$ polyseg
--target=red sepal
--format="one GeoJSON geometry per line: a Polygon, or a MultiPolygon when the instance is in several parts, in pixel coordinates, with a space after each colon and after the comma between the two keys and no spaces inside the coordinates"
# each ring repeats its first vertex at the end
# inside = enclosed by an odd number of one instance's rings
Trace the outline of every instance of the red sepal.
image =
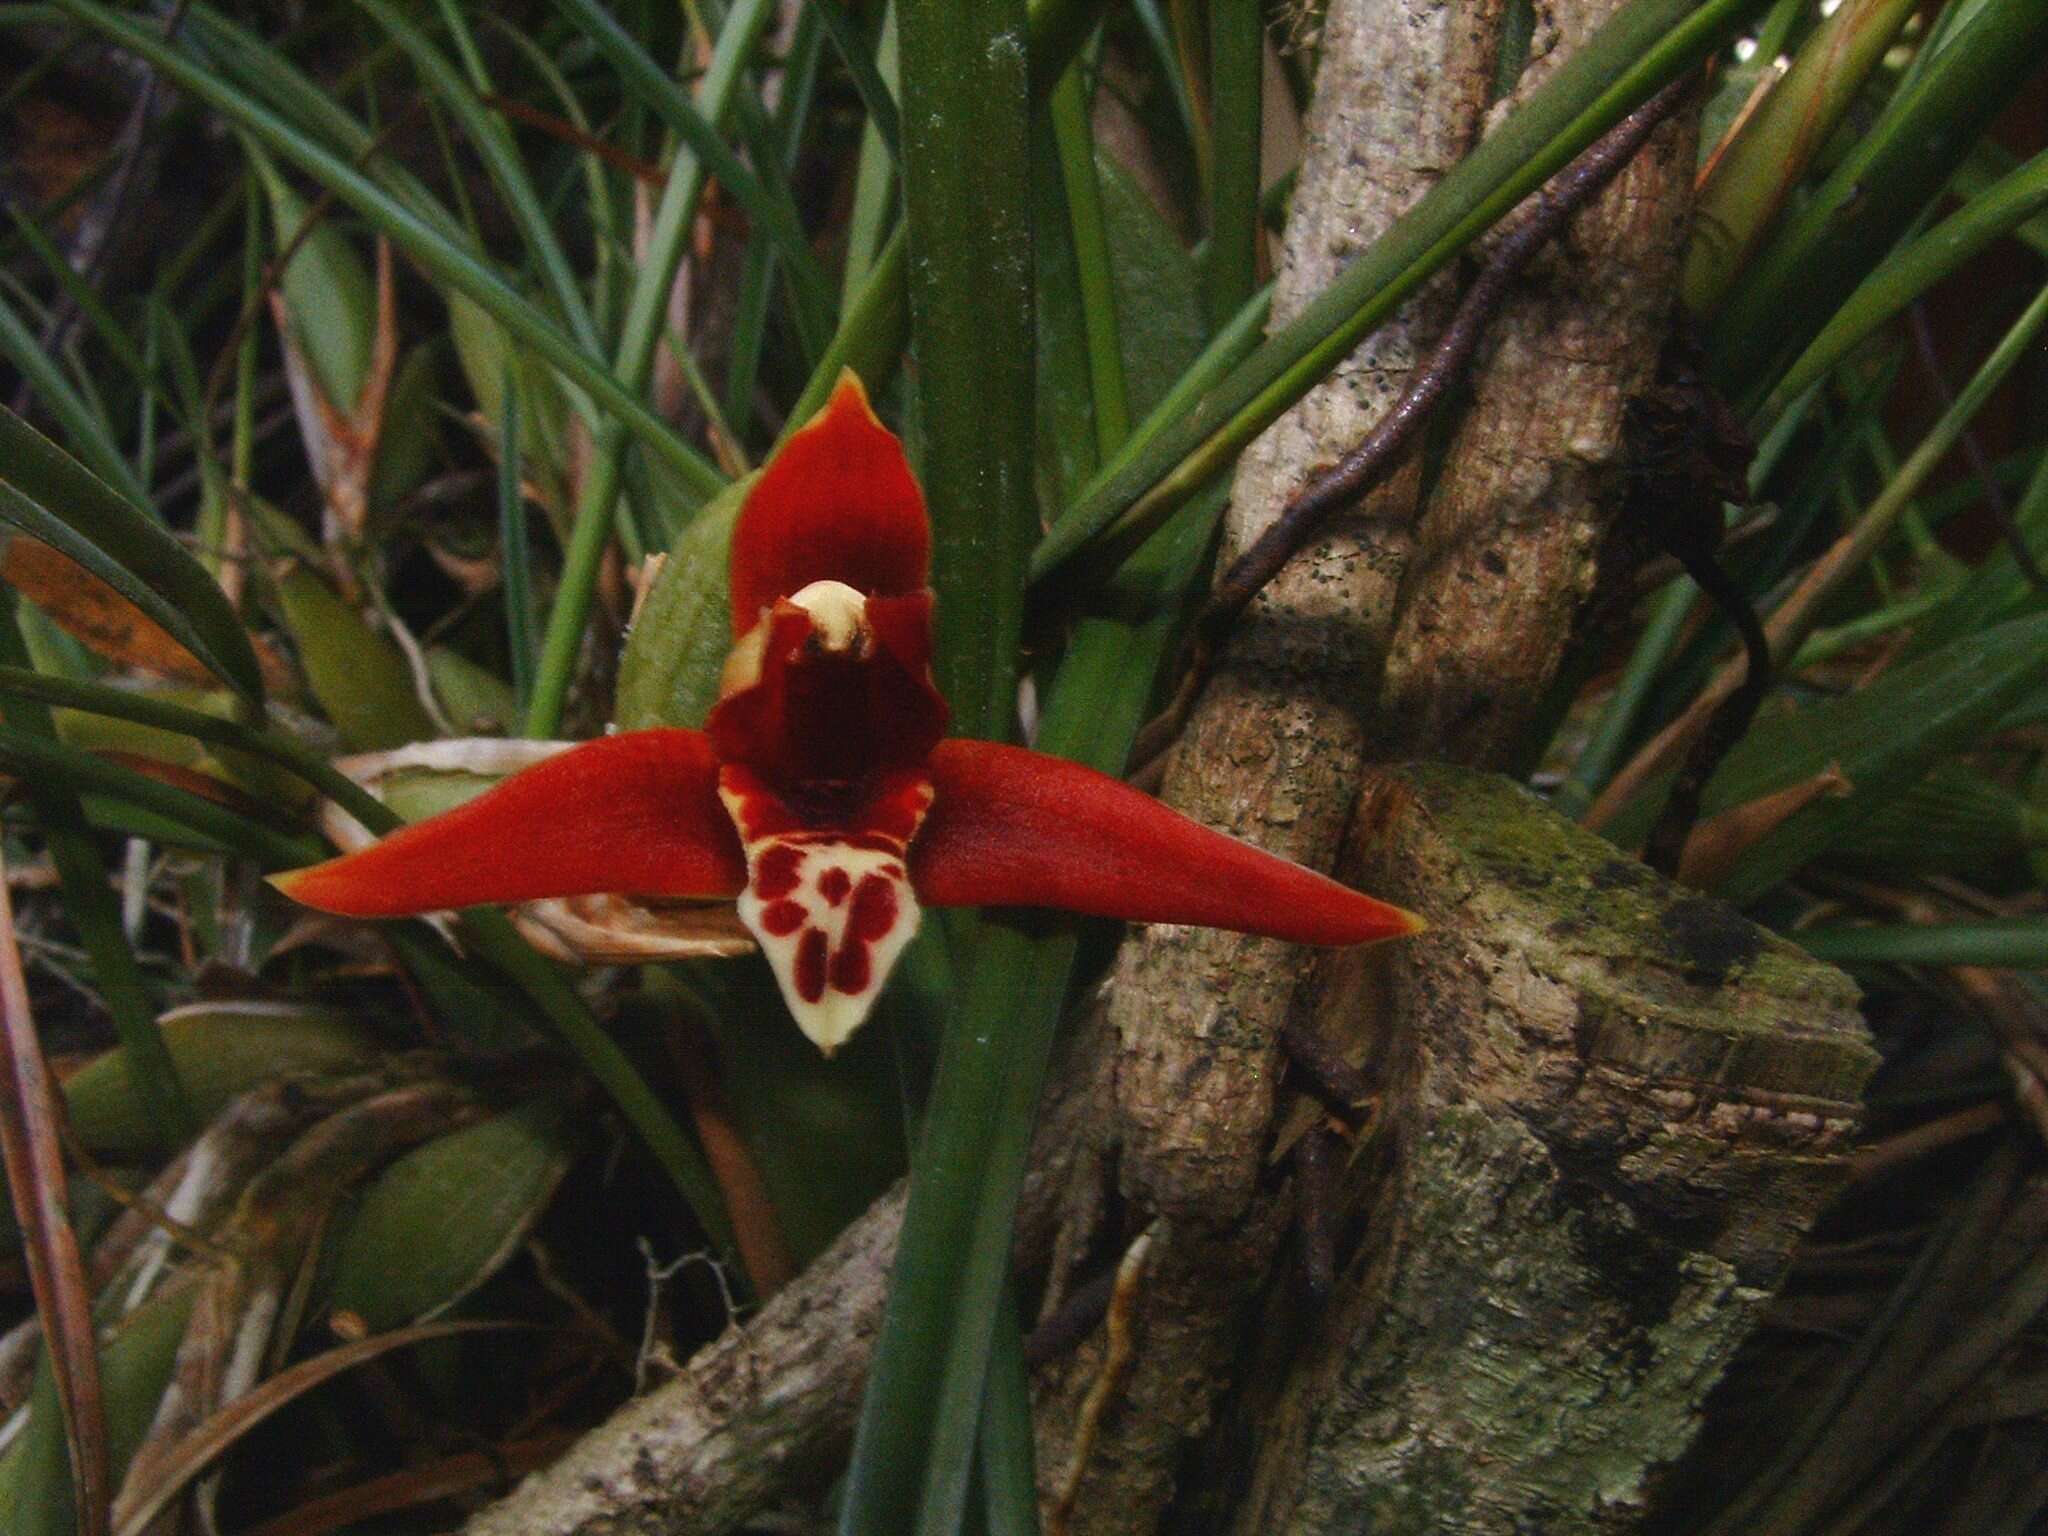
{"type": "Polygon", "coordinates": [[[926,905],[1051,907],[1132,921],[1199,925],[1259,934],[1300,943],[1345,946],[1412,933],[1422,925],[1413,915],[1254,847],[1200,825],[1120,781],[1064,759],[992,743],[956,740],[941,743],[930,759],[934,804],[909,854],[912,886],[926,905]]]}
{"type": "Polygon", "coordinates": [[[876,419],[858,377],[850,369],[843,372],[825,408],[784,443],[764,469],[738,517],[731,544],[730,589],[734,637],[752,630],[763,610],[817,580],[838,580],[866,594],[912,594],[928,585],[930,530],[923,498],[898,439],[876,419]]]}
{"type": "Polygon", "coordinates": [[[523,770],[461,807],[405,828],[356,853],[273,878],[280,891],[306,905],[351,916],[399,916],[472,905],[608,892],[648,896],[731,897],[744,888],[747,872],[741,844],[717,793],[718,765],[702,732],[656,728],[595,740],[523,770]]]}

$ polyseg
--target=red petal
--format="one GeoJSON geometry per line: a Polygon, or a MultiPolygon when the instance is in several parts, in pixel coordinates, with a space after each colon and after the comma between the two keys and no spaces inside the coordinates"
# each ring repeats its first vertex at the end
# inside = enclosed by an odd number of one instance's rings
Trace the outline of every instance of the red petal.
{"type": "Polygon", "coordinates": [[[519,772],[473,801],[392,834],[370,848],[273,879],[285,894],[315,908],[355,916],[396,916],[479,904],[609,892],[651,896],[733,896],[746,884],[746,865],[737,836],[717,794],[718,764],[702,732],[657,728],[595,740],[519,772]]]}
{"type": "Polygon", "coordinates": [[[907,596],[869,599],[866,612],[877,644],[864,655],[818,651],[812,644],[812,616],[790,603],[773,609],[757,681],[719,702],[705,727],[722,761],[746,764],[792,795],[808,784],[862,785],[875,774],[920,766],[944,732],[949,712],[928,674],[932,596],[923,590],[907,596]]]}
{"type": "Polygon", "coordinates": [[[912,885],[927,905],[1042,906],[1128,920],[1218,927],[1312,944],[1349,945],[1413,933],[1422,925],[1413,915],[1247,844],[1201,826],[1119,780],[1063,759],[991,743],[957,740],[941,743],[929,762],[935,791],[933,807],[910,853],[912,885]]]}
{"type": "Polygon", "coordinates": [[[898,440],[875,418],[857,374],[845,370],[825,408],[780,447],[748,496],[735,527],[731,547],[731,609],[735,638],[751,630],[766,608],[817,580],[838,580],[867,594],[908,594],[927,586],[930,533],[923,497],[898,440]]]}

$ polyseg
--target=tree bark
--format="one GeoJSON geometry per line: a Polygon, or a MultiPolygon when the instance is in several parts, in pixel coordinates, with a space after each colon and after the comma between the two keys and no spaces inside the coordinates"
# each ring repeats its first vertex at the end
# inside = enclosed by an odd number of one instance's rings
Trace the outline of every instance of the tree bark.
{"type": "MultiPolygon", "coordinates": [[[[1079,1256],[1158,1221],[1146,1283],[1152,1340],[1127,1379],[1124,1409],[1110,1418],[1089,1464],[1072,1529],[1083,1532],[1150,1530],[1171,1491],[1180,1446],[1203,1427],[1236,1347],[1242,1307],[1279,1241],[1278,1213],[1256,1199],[1274,1106],[1277,1032],[1301,979],[1301,952],[1277,943],[1206,931],[1158,927],[1134,935],[1119,959],[1091,1090],[1098,1106],[1069,1172],[1071,1205],[1059,1252],[1079,1256]],[[1103,1233],[1097,1218],[1112,1203],[1128,1215],[1125,1231],[1103,1233]]],[[[1329,868],[1341,838],[1367,748],[1362,719],[1385,647],[1420,477],[1413,462],[1294,560],[1243,616],[1169,770],[1163,798],[1186,813],[1315,868],[1329,868]]],[[[1477,133],[1492,72],[1499,16],[1498,0],[1334,0],[1328,13],[1304,165],[1285,239],[1272,323],[1284,324],[1466,152],[1477,133]]],[[[1441,320],[1451,291],[1439,283],[1416,299],[1248,450],[1236,474],[1221,559],[1226,563],[1268,526],[1318,463],[1356,440],[1398,395],[1441,320]]],[[[1096,1373],[1092,1348],[1041,1373],[1040,1467],[1043,1486],[1058,1488],[1075,1456],[1073,1430],[1096,1373]]],[[[1054,1300],[1072,1276],[1055,1269],[1054,1300]]]]}
{"type": "MultiPolygon", "coordinates": [[[[1675,114],[1548,250],[1531,263],[1491,326],[1472,394],[1416,533],[1416,550],[1403,575],[1377,712],[1374,744],[1382,761],[1424,755],[1492,767],[1510,765],[1567,649],[1575,620],[1593,590],[1596,562],[1617,505],[1624,415],[1629,399],[1651,383],[1666,339],[1689,217],[1699,115],[1696,104],[1675,114]]],[[[1531,60],[1512,99],[1531,93],[1618,8],[1619,0],[1558,0],[1538,7],[1531,60]]]]}
{"type": "Polygon", "coordinates": [[[697,1352],[676,1379],[629,1403],[562,1458],[468,1521],[464,1536],[713,1536],[734,1530],[764,1507],[826,1477],[848,1442],[882,1311],[888,1271],[902,1217],[903,1189],[898,1185],[753,1318],[697,1352]]]}
{"type": "Polygon", "coordinates": [[[1345,874],[1419,911],[1432,926],[1417,939],[1344,964],[1327,1004],[1390,1021],[1371,1066],[1383,1094],[1380,1133],[1350,1182],[1352,1249],[1336,1303],[1304,1328],[1283,1283],[1267,1298],[1262,1356],[1237,1422],[1258,1427],[1250,1466],[1212,1445],[1209,1462],[1241,1500],[1230,1530],[1250,1532],[1568,1533],[1626,1531],[1643,1511],[1655,1474],[1690,1442],[1703,1400],[1781,1277],[1797,1238],[1844,1176],[1861,1086],[1875,1065],[1849,980],[1723,907],[1660,879],[1502,779],[1444,765],[1412,765],[1378,774],[1368,786],[1346,850],[1345,874]]]}

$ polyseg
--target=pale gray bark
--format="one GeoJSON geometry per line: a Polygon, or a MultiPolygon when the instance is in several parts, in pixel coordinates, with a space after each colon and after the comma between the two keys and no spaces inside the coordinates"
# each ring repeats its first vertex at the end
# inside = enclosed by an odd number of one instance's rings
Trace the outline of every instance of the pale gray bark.
{"type": "MultiPolygon", "coordinates": [[[[1416,550],[1404,573],[1376,716],[1375,749],[1382,760],[1424,755],[1495,767],[1510,763],[1570,641],[1573,625],[1594,586],[1597,560],[1619,502],[1623,420],[1629,399],[1652,383],[1667,334],[1689,216],[1697,127],[1697,104],[1676,114],[1527,270],[1492,323],[1465,411],[1415,535],[1416,550]]],[[[1532,59],[1514,96],[1519,100],[1537,88],[1620,6],[1618,0],[1557,0],[1538,7],[1532,59]]]]}
{"type": "MultiPolygon", "coordinates": [[[[1277,1029],[1302,978],[1302,952],[1272,942],[1200,930],[1153,927],[1134,936],[1120,957],[1092,1089],[1097,1108],[1072,1170],[1063,1255],[1088,1251],[1106,1190],[1120,1193],[1133,1232],[1159,1218],[1147,1284],[1152,1334],[1090,1459],[1073,1529],[1080,1532],[1149,1530],[1174,1486],[1174,1463],[1186,1438],[1200,1431],[1225,1380],[1243,1304],[1270,1265],[1279,1230],[1273,1211],[1255,1200],[1274,1108],[1277,1029]]],[[[1370,682],[1385,648],[1417,490],[1413,464],[1296,558],[1243,617],[1167,774],[1163,798],[1184,812],[1312,867],[1328,868],[1341,838],[1367,748],[1362,722],[1370,682]]],[[[1283,248],[1272,322],[1283,325],[1468,150],[1478,131],[1499,28],[1497,0],[1334,0],[1328,15],[1305,157],[1283,248]]],[[[1409,305],[1248,450],[1236,474],[1222,557],[1227,561],[1266,528],[1315,467],[1357,439],[1396,397],[1441,320],[1447,292],[1438,285],[1409,305]]],[[[1056,1488],[1075,1456],[1072,1431],[1095,1372],[1090,1350],[1044,1373],[1040,1427],[1042,1484],[1056,1488]]]]}
{"type": "MultiPolygon", "coordinates": [[[[1630,1529],[1659,1470],[1690,1442],[1702,1401],[1780,1278],[1795,1242],[1843,1176],[1861,1088],[1875,1063],[1848,979],[1723,907],[1662,880],[1503,779],[1438,764],[1385,771],[1370,781],[1346,852],[1345,873],[1422,913],[1432,926],[1421,937],[1349,961],[1327,997],[1389,1021],[1374,1062],[1386,1118],[1354,1189],[1367,1198],[1338,1302],[1304,1330],[1244,1408],[1263,1438],[1235,1532],[1603,1533],[1630,1529]]],[[[1287,1332],[1287,1302],[1268,1308],[1269,1329],[1287,1332]]]]}
{"type": "Polygon", "coordinates": [[[849,1439],[880,1318],[887,1275],[903,1213],[900,1187],[862,1217],[804,1272],[742,1326],[736,1326],[692,1357],[677,1378],[627,1405],[562,1458],[468,1522],[464,1536],[711,1536],[733,1530],[768,1504],[827,1474],[849,1439]]]}

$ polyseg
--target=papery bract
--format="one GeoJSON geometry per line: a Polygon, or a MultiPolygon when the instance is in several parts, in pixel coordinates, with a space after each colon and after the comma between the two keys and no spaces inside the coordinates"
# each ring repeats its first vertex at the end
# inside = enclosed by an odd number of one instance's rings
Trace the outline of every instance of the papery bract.
{"type": "Polygon", "coordinates": [[[728,897],[767,957],[799,1027],[829,1053],[860,1025],[917,926],[922,905],[1045,906],[1128,920],[1219,926],[1308,944],[1351,945],[1413,932],[1412,915],[1193,822],[1115,779],[1067,760],[999,744],[943,738],[948,712],[932,681],[928,519],[900,443],[877,421],[850,371],[818,417],[790,437],[756,482],[734,526],[730,579],[735,644],[705,728],[629,732],[576,747],[518,773],[467,805],[402,830],[364,850],[276,879],[289,896],[329,912],[387,917],[479,903],[612,892],[641,896],[728,897]]]}

